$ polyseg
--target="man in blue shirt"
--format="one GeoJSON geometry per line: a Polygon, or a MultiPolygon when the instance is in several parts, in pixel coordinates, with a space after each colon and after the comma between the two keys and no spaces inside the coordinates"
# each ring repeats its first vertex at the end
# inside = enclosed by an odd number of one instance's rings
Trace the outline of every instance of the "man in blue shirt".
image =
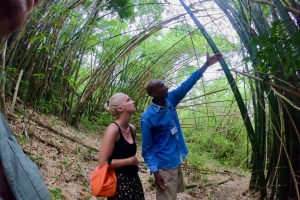
{"type": "Polygon", "coordinates": [[[188,153],[188,151],[181,129],[176,109],[176,107],[189,91],[202,76],[203,74],[209,66],[214,64],[222,58],[222,55],[219,53],[212,56],[207,55],[207,61],[200,69],[195,72],[176,89],[175,89],[168,93],[168,87],[160,80],[153,80],[148,84],[147,89],[148,94],[153,98],[151,103],[147,110],[143,114],[141,118],[142,138],[142,155],[148,168],[150,168],[150,174],[154,173],[156,188],[156,200],[177,200],[177,193],[183,192],[183,179],[180,165],[181,163],[181,159],[185,159],[188,153]]]}

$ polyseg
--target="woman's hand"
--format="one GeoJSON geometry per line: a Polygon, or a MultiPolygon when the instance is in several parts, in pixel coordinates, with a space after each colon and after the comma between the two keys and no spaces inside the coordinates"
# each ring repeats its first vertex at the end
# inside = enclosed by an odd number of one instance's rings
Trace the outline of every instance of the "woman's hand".
{"type": "Polygon", "coordinates": [[[133,157],[129,157],[130,163],[130,165],[136,165],[137,167],[138,163],[138,160],[136,156],[131,156],[133,157]]]}

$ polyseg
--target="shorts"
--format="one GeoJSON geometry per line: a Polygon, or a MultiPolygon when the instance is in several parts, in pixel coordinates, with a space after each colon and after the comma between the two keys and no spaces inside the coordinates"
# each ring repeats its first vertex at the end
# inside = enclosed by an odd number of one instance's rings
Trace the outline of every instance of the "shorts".
{"type": "Polygon", "coordinates": [[[166,189],[163,189],[158,186],[156,186],[156,200],[176,200],[177,198],[177,193],[180,193],[184,191],[184,186],[183,177],[182,173],[181,166],[176,167],[178,168],[166,169],[159,169],[159,174],[163,177],[165,182],[167,185],[166,189]]]}

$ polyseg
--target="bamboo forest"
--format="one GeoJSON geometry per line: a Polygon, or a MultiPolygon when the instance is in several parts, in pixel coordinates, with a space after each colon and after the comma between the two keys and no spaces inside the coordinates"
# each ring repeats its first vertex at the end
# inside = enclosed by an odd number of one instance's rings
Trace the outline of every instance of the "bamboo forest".
{"type": "MultiPolygon", "coordinates": [[[[222,53],[222,59],[217,63],[209,67],[203,76],[177,106],[177,113],[189,152],[187,159],[183,161],[184,178],[193,173],[194,179],[189,179],[186,183],[197,183],[195,187],[186,187],[186,192],[191,196],[185,199],[259,199],[300,200],[300,0],[101,0],[40,0],[22,27],[8,36],[2,38],[0,50],[1,112],[7,119],[19,143],[26,154],[39,168],[45,180],[52,199],[93,199],[89,187],[89,177],[97,162],[99,148],[104,130],[114,120],[103,106],[114,93],[123,92],[135,101],[136,111],[129,122],[137,127],[137,145],[140,149],[142,139],[140,123],[141,116],[150,104],[151,99],[146,90],[147,85],[151,80],[160,79],[168,86],[170,91],[177,87],[206,62],[207,55],[222,53]],[[201,191],[207,192],[209,178],[207,174],[216,172],[207,163],[249,174],[246,184],[245,194],[238,194],[235,198],[201,195],[201,191]],[[69,194],[65,193],[67,184],[78,184],[69,187],[69,194]],[[68,157],[63,157],[61,152],[68,153],[68,157]],[[65,127],[72,131],[64,131],[65,127]]],[[[151,183],[151,176],[141,156],[141,170],[150,177],[143,186],[145,191],[151,183]]]]}

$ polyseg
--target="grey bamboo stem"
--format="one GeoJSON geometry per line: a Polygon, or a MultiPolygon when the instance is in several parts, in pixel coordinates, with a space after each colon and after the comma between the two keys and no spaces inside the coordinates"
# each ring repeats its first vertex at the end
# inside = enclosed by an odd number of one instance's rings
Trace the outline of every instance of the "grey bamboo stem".
{"type": "Polygon", "coordinates": [[[6,117],[5,100],[5,85],[6,81],[5,74],[5,57],[7,45],[7,41],[8,37],[4,37],[3,39],[2,37],[2,45],[1,43],[2,48],[2,52],[0,62],[0,74],[1,92],[0,100],[1,104],[1,110],[2,114],[6,117]]]}
{"type": "Polygon", "coordinates": [[[293,91],[284,87],[278,85],[274,83],[267,81],[265,81],[259,78],[244,72],[239,71],[234,69],[231,69],[229,70],[239,74],[243,75],[247,77],[258,81],[264,84],[268,85],[285,92],[290,94],[293,95],[294,95],[300,98],[300,93],[296,92],[293,91]]]}
{"type": "Polygon", "coordinates": [[[15,88],[15,90],[12,103],[10,111],[10,113],[13,113],[14,111],[15,104],[17,97],[18,92],[20,83],[23,75],[24,70],[22,69],[21,69],[17,82],[15,88]]]}
{"type": "MultiPolygon", "coordinates": [[[[252,2],[260,4],[268,5],[274,7],[275,7],[274,3],[268,1],[256,0],[251,0],[252,2]]],[[[291,12],[296,15],[299,15],[300,13],[300,11],[292,7],[286,6],[284,6],[287,11],[291,12]]]]}

